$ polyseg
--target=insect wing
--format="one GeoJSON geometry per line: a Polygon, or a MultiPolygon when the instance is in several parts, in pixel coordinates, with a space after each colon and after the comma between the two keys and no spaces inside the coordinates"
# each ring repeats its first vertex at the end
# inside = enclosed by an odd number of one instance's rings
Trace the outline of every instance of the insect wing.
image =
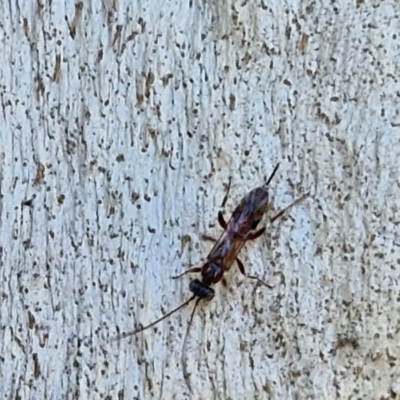
{"type": "Polygon", "coordinates": [[[250,191],[242,200],[233,213],[231,218],[228,223],[227,231],[235,233],[243,237],[256,227],[263,215],[267,210],[269,197],[267,188],[261,186],[250,191]]]}

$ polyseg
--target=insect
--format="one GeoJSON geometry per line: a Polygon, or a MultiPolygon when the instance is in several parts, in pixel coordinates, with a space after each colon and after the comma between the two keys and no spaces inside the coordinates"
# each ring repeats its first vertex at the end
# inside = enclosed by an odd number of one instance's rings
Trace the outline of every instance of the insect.
{"type": "MultiPolygon", "coordinates": [[[[196,299],[196,302],[191,314],[188,327],[189,328],[193,318],[198,303],[202,300],[209,301],[213,299],[215,292],[211,286],[221,281],[224,283],[224,273],[230,270],[234,262],[236,262],[241,273],[248,278],[253,279],[269,287],[269,285],[257,277],[247,274],[243,263],[238,257],[240,250],[247,241],[255,240],[265,232],[266,226],[256,230],[264,214],[268,211],[269,205],[269,185],[275,174],[280,164],[277,164],[265,185],[256,188],[249,192],[241,201],[234,211],[229,221],[225,221],[222,212],[218,212],[218,221],[224,231],[218,240],[203,234],[204,239],[215,242],[214,246],[208,255],[203,266],[191,268],[172,278],[177,279],[189,273],[201,273],[201,280],[193,279],[189,285],[189,289],[193,294],[190,298],[174,309],[147,325],[130,332],[122,334],[119,339],[134,335],[150,328],[172,315],[196,299]]],[[[310,194],[307,193],[292,203],[287,207],[281,210],[271,218],[271,224],[280,217],[290,208],[299,203],[310,194]]],[[[227,194],[222,204],[226,203],[227,194]]]]}

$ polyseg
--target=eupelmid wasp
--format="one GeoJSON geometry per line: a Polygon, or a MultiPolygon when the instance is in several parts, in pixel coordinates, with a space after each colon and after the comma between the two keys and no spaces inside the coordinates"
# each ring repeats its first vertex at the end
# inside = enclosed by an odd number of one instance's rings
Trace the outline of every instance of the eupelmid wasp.
{"type": "MultiPolygon", "coordinates": [[[[202,279],[195,279],[190,282],[189,289],[192,293],[191,297],[176,308],[147,325],[130,332],[123,334],[117,338],[120,339],[137,334],[150,328],[172,315],[193,301],[196,300],[188,325],[188,331],[198,304],[201,300],[209,301],[213,298],[215,294],[214,290],[211,286],[222,280],[225,272],[229,271],[235,261],[241,273],[248,278],[256,280],[267,286],[267,284],[255,276],[249,275],[246,272],[243,263],[238,257],[239,252],[245,243],[261,236],[265,231],[265,227],[256,230],[264,214],[268,211],[269,205],[269,185],[279,167],[279,163],[274,169],[267,181],[265,185],[256,188],[246,194],[234,211],[229,221],[227,223],[220,211],[218,215],[218,219],[219,223],[224,230],[219,239],[216,240],[208,236],[203,236],[203,238],[216,242],[207,257],[203,266],[189,269],[177,276],[173,277],[175,279],[179,278],[189,273],[200,273],[202,279]]],[[[309,194],[307,193],[295,201],[287,207],[281,210],[270,219],[271,223],[280,217],[290,208],[304,200],[309,194]]]]}

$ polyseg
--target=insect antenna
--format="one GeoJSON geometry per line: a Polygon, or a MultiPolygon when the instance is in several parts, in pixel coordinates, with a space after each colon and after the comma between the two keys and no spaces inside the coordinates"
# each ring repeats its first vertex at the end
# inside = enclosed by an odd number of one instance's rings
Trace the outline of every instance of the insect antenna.
{"type": "MultiPolygon", "coordinates": [[[[124,338],[135,335],[136,334],[148,329],[162,321],[181,309],[187,305],[191,302],[197,297],[194,295],[176,308],[164,315],[158,319],[143,327],[137,329],[133,331],[122,334],[115,339],[117,340],[124,339],[124,338]]],[[[196,303],[196,307],[198,302],[199,298],[196,303]]],[[[192,319],[193,317],[193,312],[192,314],[192,319]]]]}
{"type": "Polygon", "coordinates": [[[184,361],[185,351],[187,340],[192,322],[194,317],[195,312],[201,298],[198,298],[192,311],[191,315],[185,335],[184,342],[183,341],[181,360],[182,370],[185,382],[190,392],[192,393],[192,391],[189,379],[190,375],[187,371],[187,366],[185,362],[184,361]]]}
{"type": "Polygon", "coordinates": [[[308,192],[296,200],[280,211],[270,219],[270,223],[272,223],[277,219],[281,217],[285,213],[289,210],[296,205],[300,203],[311,194],[308,192]]]}
{"type": "Polygon", "coordinates": [[[275,174],[278,169],[279,165],[279,162],[275,167],[272,173],[268,179],[266,185],[267,186],[269,185],[275,174]]]}

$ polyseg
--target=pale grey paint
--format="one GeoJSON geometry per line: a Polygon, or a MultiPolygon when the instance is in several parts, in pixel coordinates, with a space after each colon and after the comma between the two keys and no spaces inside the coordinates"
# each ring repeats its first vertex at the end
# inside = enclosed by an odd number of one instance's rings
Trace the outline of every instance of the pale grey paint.
{"type": "Polygon", "coordinates": [[[399,270],[400,256],[399,105],[399,4],[395,1],[198,1],[95,1],[82,6],[55,1],[2,2],[1,11],[0,211],[1,215],[0,314],[0,398],[5,399],[121,398],[130,399],[268,399],[400,398],[399,270]],[[282,207],[308,189],[312,196],[273,227],[262,239],[246,246],[242,256],[248,270],[276,285],[272,290],[244,280],[235,267],[228,275],[229,290],[217,285],[215,300],[196,312],[183,358],[193,393],[192,397],[183,378],[181,358],[183,338],[190,315],[189,307],[157,327],[128,340],[111,342],[118,332],[149,322],[188,298],[189,276],[173,282],[170,277],[193,265],[198,265],[211,247],[200,240],[201,233],[219,234],[216,217],[229,175],[234,177],[226,216],[248,190],[260,185],[278,161],[281,165],[271,191],[275,209],[282,207]],[[43,178],[34,181],[41,164],[45,167],[43,178]],[[286,284],[279,284],[276,273],[283,272],[286,284]],[[20,204],[33,198],[32,207],[20,204]],[[54,73],[58,55],[61,69],[54,73]]]}

